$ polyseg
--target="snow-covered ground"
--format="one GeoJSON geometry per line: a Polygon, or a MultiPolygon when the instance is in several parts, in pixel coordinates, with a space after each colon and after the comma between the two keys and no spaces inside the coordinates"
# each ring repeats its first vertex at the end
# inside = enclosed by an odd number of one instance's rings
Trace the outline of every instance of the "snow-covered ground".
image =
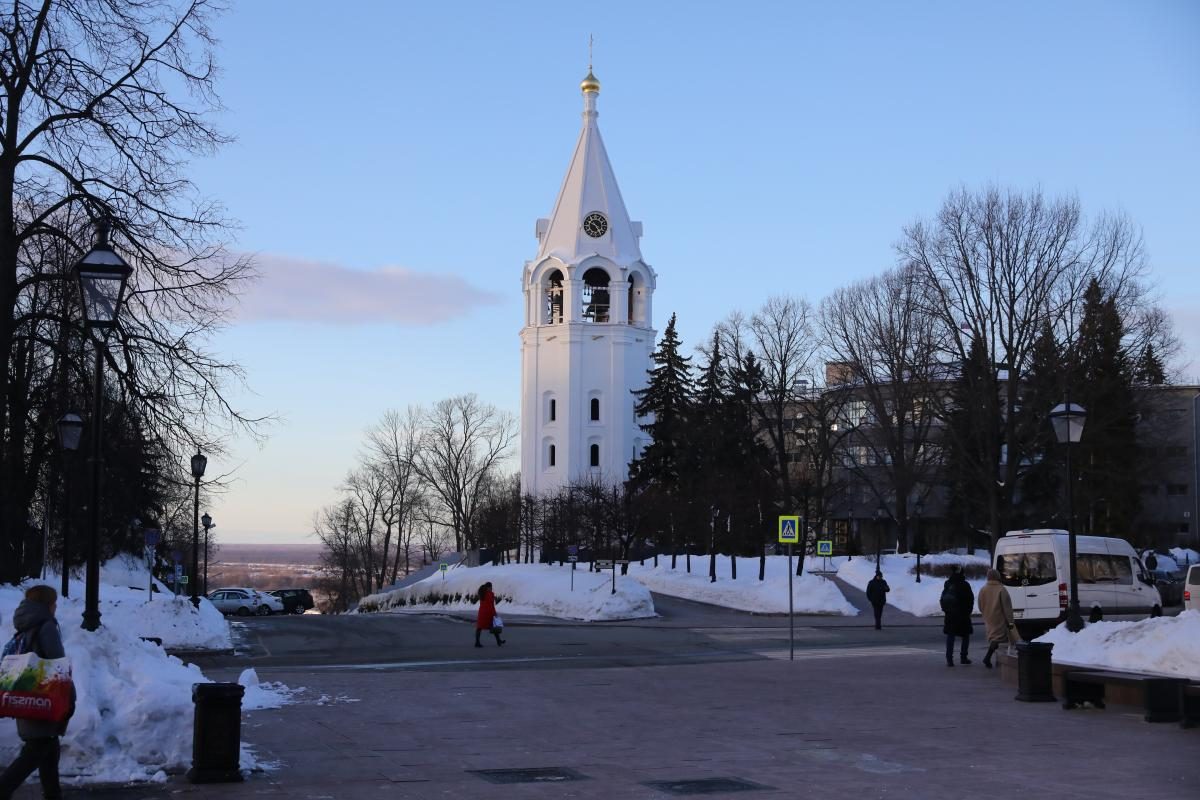
{"type": "Polygon", "coordinates": [[[643,585],[628,577],[617,575],[616,594],[612,593],[611,571],[600,573],[588,572],[584,566],[574,571],[574,590],[571,590],[571,567],[545,564],[510,564],[470,568],[459,566],[406,587],[365,597],[359,603],[358,612],[391,611],[474,611],[478,604],[471,599],[483,583],[491,582],[498,600],[497,611],[503,617],[506,613],[536,615],[565,619],[596,621],[653,617],[655,613],[650,593],[643,585]]]}
{"type": "MultiPolygon", "coordinates": [[[[763,582],[758,580],[759,558],[738,558],[738,579],[731,579],[732,565],[728,556],[717,556],[717,582],[709,581],[709,558],[693,556],[691,574],[686,571],[684,557],[677,558],[676,569],[672,570],[670,556],[660,556],[657,569],[649,559],[644,567],[636,562],[629,564],[629,575],[651,591],[666,595],[747,611],[762,613],[788,613],[788,560],[786,556],[771,556],[767,558],[763,582]]],[[[810,573],[807,569],[821,561],[807,558],[805,574],[792,580],[795,613],[853,616],[858,613],[832,581],[810,573]]]]}
{"type": "Polygon", "coordinates": [[[1166,675],[1200,680],[1200,611],[1190,610],[1173,617],[1161,617],[1131,622],[1105,621],[1089,624],[1079,633],[1069,633],[1064,623],[1036,640],[1053,644],[1052,658],[1056,662],[1166,675]]]}
{"type": "MultiPolygon", "coordinates": [[[[915,574],[912,570],[916,564],[916,555],[883,555],[881,570],[890,590],[887,599],[888,604],[916,616],[941,616],[940,598],[946,579],[923,574],[920,584],[915,581],[915,574]]],[[[837,569],[837,576],[864,592],[876,569],[875,557],[858,557],[842,562],[837,569]]],[[[963,555],[940,553],[921,557],[922,565],[977,564],[986,568],[990,562],[988,555],[963,555]]],[[[987,581],[981,578],[968,580],[976,595],[987,581]]],[[[975,614],[979,610],[976,601],[975,614]]]]}

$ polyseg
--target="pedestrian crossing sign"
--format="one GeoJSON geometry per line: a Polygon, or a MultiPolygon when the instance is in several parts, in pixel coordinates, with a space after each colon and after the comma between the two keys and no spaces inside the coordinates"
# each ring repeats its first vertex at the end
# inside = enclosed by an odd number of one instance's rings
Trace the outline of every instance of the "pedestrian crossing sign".
{"type": "Polygon", "coordinates": [[[819,540],[817,543],[817,556],[833,556],[833,544],[832,540],[819,540]]]}
{"type": "Polygon", "coordinates": [[[795,544],[799,542],[799,516],[779,516],[779,532],[778,539],[779,543],[790,544],[795,544]]]}

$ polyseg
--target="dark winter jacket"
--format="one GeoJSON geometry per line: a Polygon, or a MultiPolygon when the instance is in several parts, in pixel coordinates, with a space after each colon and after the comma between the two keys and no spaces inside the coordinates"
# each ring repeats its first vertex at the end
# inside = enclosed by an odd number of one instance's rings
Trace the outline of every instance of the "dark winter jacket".
{"type": "Polygon", "coordinates": [[[869,601],[873,606],[882,606],[886,604],[886,596],[890,589],[886,581],[881,577],[875,577],[870,580],[866,588],[866,594],[869,601]]]}
{"type": "Polygon", "coordinates": [[[490,630],[493,626],[496,609],[493,591],[486,591],[479,598],[479,608],[477,618],[476,629],[481,631],[490,630]]]}
{"type": "MultiPolygon", "coordinates": [[[[58,624],[49,607],[45,604],[25,599],[19,605],[14,613],[13,622],[15,630],[18,634],[31,634],[30,650],[43,659],[54,659],[66,657],[58,624]]],[[[65,731],[66,723],[17,719],[17,734],[23,739],[43,738],[60,735],[65,731]]]]}
{"type": "Polygon", "coordinates": [[[974,605],[974,593],[970,585],[961,573],[955,573],[945,583],[943,592],[952,592],[955,598],[955,602],[952,609],[945,614],[943,630],[944,634],[958,636],[970,636],[973,631],[971,616],[974,605]]]}

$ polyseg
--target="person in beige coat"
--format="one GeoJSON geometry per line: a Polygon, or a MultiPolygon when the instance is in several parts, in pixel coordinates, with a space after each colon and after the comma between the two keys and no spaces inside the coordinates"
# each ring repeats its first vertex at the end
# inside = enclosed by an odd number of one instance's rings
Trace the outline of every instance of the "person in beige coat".
{"type": "Polygon", "coordinates": [[[1011,599],[1006,587],[1002,584],[1000,574],[994,569],[990,569],[987,574],[987,581],[978,594],[978,605],[986,627],[986,636],[988,643],[988,649],[982,663],[988,668],[992,668],[991,657],[1002,644],[1017,641],[1011,599]]]}

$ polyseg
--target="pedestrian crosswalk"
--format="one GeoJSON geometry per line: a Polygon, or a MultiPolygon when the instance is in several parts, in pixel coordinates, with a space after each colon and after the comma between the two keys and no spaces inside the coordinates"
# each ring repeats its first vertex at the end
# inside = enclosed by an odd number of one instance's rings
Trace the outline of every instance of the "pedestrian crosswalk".
{"type": "MultiPolygon", "coordinates": [[[[928,656],[936,652],[932,650],[902,646],[885,646],[881,647],[853,647],[821,648],[799,647],[795,649],[795,660],[812,660],[881,657],[928,656]]],[[[790,651],[787,647],[779,649],[755,650],[756,654],[766,658],[778,660],[788,660],[790,651]]]]}

